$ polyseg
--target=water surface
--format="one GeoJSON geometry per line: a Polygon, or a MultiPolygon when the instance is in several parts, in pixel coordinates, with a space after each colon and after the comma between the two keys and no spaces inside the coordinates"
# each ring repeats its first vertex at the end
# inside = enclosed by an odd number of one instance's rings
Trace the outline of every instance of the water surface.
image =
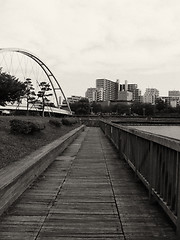
{"type": "Polygon", "coordinates": [[[180,140],[180,126],[129,126],[127,127],[133,128],[144,131],[160,135],[176,139],[180,140]]]}

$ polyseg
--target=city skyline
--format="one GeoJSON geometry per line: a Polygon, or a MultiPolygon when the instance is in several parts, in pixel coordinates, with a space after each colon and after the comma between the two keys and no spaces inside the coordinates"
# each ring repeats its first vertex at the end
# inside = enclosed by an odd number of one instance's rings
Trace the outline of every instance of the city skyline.
{"type": "MultiPolygon", "coordinates": [[[[108,80],[114,82],[118,81],[118,84],[122,86],[123,85],[125,85],[126,81],[128,85],[137,85],[137,90],[138,88],[141,92],[141,95],[145,95],[143,94],[145,93],[147,89],[155,89],[157,88],[151,87],[146,87],[144,88],[144,92],[142,92],[142,91],[139,87],[137,83],[133,82],[128,82],[128,80],[124,80],[124,82],[119,82],[119,79],[116,79],[116,81],[109,79],[104,78],[104,80],[108,80]]],[[[168,96],[168,92],[171,91],[180,91],[180,90],[174,89],[170,89],[172,90],[168,90],[166,95],[162,95],[164,96],[168,96]]],[[[90,88],[97,88],[95,83],[93,86],[91,86],[87,87],[87,88],[86,90],[90,88]]],[[[159,92],[159,89],[157,89],[158,90],[159,92]]],[[[119,90],[122,91],[124,90],[119,90]]],[[[71,94],[74,95],[76,94],[71,94]]],[[[81,97],[83,97],[82,95],[81,97]]]]}
{"type": "MultiPolygon", "coordinates": [[[[110,79],[105,79],[104,77],[104,80],[108,80],[114,82],[118,81],[118,84],[122,86],[126,84],[126,81],[128,85],[137,85],[137,89],[141,91],[141,96],[143,96],[145,94],[146,90],[151,89],[155,89],[159,91],[160,93],[159,89],[158,89],[154,87],[145,87],[144,92],[142,92],[142,89],[140,89],[137,83],[133,82],[129,82],[126,80],[123,82],[119,82],[119,79],[116,79],[116,81],[114,81],[110,79]]],[[[168,88],[167,93],[166,95],[159,95],[160,97],[164,97],[169,96],[169,92],[179,92],[180,94],[180,89],[169,89],[168,88]]],[[[91,88],[93,88],[97,89],[96,84],[95,84],[92,86],[87,87],[86,91],[91,88]]],[[[120,90],[118,91],[122,91],[124,90],[120,90]]],[[[82,94],[81,97],[83,97],[82,94]]],[[[76,94],[71,94],[74,95],[76,94]]]]}
{"type": "Polygon", "coordinates": [[[85,96],[84,95],[87,88],[93,86],[96,79],[101,78],[109,79],[113,81],[119,80],[122,84],[126,79],[130,83],[136,83],[144,95],[145,88],[157,88],[160,92],[160,96],[167,96],[169,90],[180,90],[180,68],[179,64],[180,60],[180,17],[179,13],[180,7],[180,2],[177,0],[150,0],[94,0],[90,1],[86,0],[33,0],[29,1],[19,0],[0,0],[1,6],[0,10],[1,30],[1,35],[0,48],[10,48],[10,47],[26,49],[39,57],[48,66],[59,81],[62,88],[66,96],[77,95],[85,96]]]}

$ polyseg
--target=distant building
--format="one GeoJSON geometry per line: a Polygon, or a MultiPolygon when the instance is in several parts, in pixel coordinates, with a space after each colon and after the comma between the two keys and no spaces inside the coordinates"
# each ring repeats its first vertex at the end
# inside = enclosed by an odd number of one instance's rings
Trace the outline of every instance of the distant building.
{"type": "Polygon", "coordinates": [[[139,102],[142,103],[143,103],[143,96],[141,96],[143,95],[139,96],[139,100],[140,98],[139,102]]]}
{"type": "Polygon", "coordinates": [[[88,98],[89,102],[97,101],[96,100],[96,93],[97,89],[95,88],[88,88],[85,94],[85,97],[88,98]]]}
{"type": "Polygon", "coordinates": [[[96,79],[96,88],[99,89],[103,89],[103,97],[102,101],[116,100],[118,97],[118,89],[119,85],[118,81],[116,82],[106,79],[96,79]]]}
{"type": "Polygon", "coordinates": [[[85,97],[88,98],[89,102],[98,101],[103,101],[104,93],[104,89],[102,88],[88,88],[85,94],[85,97]]]}
{"type": "Polygon", "coordinates": [[[97,102],[110,101],[121,101],[125,102],[128,101],[133,101],[142,102],[142,99],[141,92],[137,87],[139,86],[136,84],[128,84],[128,82],[129,81],[125,80],[125,84],[119,84],[119,80],[117,79],[115,82],[107,79],[96,79],[96,88],[88,88],[85,94],[86,98],[88,98],[90,102],[97,101],[97,102]]]}
{"type": "Polygon", "coordinates": [[[169,106],[174,107],[180,106],[180,91],[176,90],[171,90],[169,91],[168,92],[168,96],[164,96],[160,98],[169,106]]]}
{"type": "Polygon", "coordinates": [[[180,91],[176,90],[170,90],[172,91],[168,91],[168,96],[171,97],[180,97],[180,91]]]}
{"type": "MultiPolygon", "coordinates": [[[[125,84],[121,84],[119,85],[118,100],[123,100],[128,99],[131,101],[141,102],[142,100],[141,91],[142,90],[138,89],[138,85],[136,84],[128,84],[128,82],[129,81],[125,80],[125,84]],[[132,97],[131,99],[131,94],[128,94],[129,92],[132,93],[132,97]]],[[[127,101],[129,100],[125,100],[127,101]]]]}
{"type": "Polygon", "coordinates": [[[120,84],[119,87],[119,91],[128,91],[128,84],[127,80],[125,80],[125,84],[120,84]]]}
{"type": "MultiPolygon", "coordinates": [[[[69,103],[73,103],[77,102],[84,97],[72,95],[71,97],[67,97],[67,102],[69,103]]],[[[66,102],[64,99],[63,104],[66,104],[66,102]]]]}
{"type": "Polygon", "coordinates": [[[176,107],[180,105],[180,98],[178,97],[171,97],[167,96],[169,97],[166,96],[165,97],[161,97],[161,99],[168,105],[166,106],[176,107]]]}
{"type": "Polygon", "coordinates": [[[165,96],[161,96],[160,99],[164,101],[164,103],[166,103],[169,107],[170,103],[170,97],[165,96]]]}
{"type": "Polygon", "coordinates": [[[176,107],[180,105],[180,91],[176,90],[170,90],[172,91],[168,91],[168,105],[170,105],[172,107],[176,107]]]}
{"type": "Polygon", "coordinates": [[[128,91],[132,92],[139,87],[138,86],[137,84],[128,84],[127,80],[125,80],[125,84],[120,84],[120,91],[128,91]]]}
{"type": "Polygon", "coordinates": [[[133,99],[133,93],[129,91],[119,91],[118,96],[118,100],[123,101],[132,101],[133,99]]]}
{"type": "Polygon", "coordinates": [[[143,102],[146,103],[152,103],[150,104],[154,105],[156,100],[159,96],[159,91],[155,88],[146,88],[146,90],[143,97],[143,102]]]}
{"type": "Polygon", "coordinates": [[[132,95],[132,100],[136,102],[142,102],[143,100],[142,101],[141,90],[137,88],[132,91],[133,97],[132,95]]]}
{"type": "Polygon", "coordinates": [[[97,88],[96,95],[96,100],[97,102],[102,101],[104,101],[104,89],[102,88],[97,88]]]}

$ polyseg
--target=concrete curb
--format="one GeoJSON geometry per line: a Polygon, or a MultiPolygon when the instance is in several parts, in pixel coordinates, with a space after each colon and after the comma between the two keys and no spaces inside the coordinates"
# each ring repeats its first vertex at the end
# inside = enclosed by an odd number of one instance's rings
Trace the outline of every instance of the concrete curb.
{"type": "Polygon", "coordinates": [[[18,199],[18,198],[29,186],[33,182],[55,159],[58,155],[62,153],[67,146],[84,130],[85,126],[83,125],[62,136],[58,139],[34,152],[28,156],[0,170],[0,215],[2,215],[13,202],[18,199]]]}

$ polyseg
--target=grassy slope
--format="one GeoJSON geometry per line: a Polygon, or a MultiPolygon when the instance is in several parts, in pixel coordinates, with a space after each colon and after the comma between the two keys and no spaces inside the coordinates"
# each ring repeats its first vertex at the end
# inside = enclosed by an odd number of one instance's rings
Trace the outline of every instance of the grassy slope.
{"type": "MultiPolygon", "coordinates": [[[[53,126],[48,123],[48,122],[50,118],[34,117],[26,117],[24,116],[20,117],[4,116],[0,116],[0,168],[4,167],[10,163],[16,161],[34,151],[42,146],[47,144],[56,139],[62,136],[71,130],[77,127],[78,126],[77,124],[70,127],[71,126],[63,126],[63,125],[59,128],[53,126]],[[10,125],[9,121],[15,118],[30,121],[37,122],[45,124],[45,129],[40,132],[33,135],[15,135],[10,132],[10,125]]],[[[61,120],[56,118],[56,120],[61,120]]]]}

